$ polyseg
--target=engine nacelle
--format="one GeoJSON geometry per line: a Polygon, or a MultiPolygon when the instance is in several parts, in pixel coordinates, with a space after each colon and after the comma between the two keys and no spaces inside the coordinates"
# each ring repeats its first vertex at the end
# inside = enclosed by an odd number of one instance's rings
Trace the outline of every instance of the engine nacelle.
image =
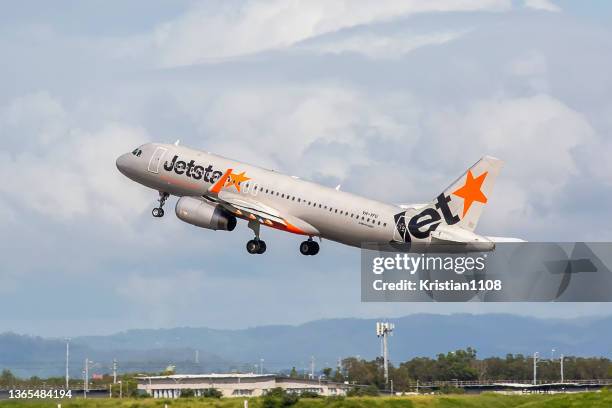
{"type": "Polygon", "coordinates": [[[223,230],[232,231],[235,227],[237,223],[236,217],[230,214],[217,204],[211,204],[196,198],[190,197],[183,197],[178,200],[175,210],[177,217],[183,221],[199,227],[215,230],[223,230]]]}

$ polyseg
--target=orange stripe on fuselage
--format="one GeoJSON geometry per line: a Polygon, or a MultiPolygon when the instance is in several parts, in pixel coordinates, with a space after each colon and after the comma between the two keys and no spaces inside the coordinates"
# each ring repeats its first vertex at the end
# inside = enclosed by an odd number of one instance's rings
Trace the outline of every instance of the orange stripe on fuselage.
{"type": "Polygon", "coordinates": [[[305,232],[299,228],[293,225],[286,220],[284,220],[286,224],[287,225],[278,224],[279,227],[276,229],[284,230],[295,234],[304,235],[310,235],[305,232]]]}
{"type": "Polygon", "coordinates": [[[221,191],[233,169],[228,169],[218,181],[212,186],[210,191],[216,194],[217,194],[221,191]]]}

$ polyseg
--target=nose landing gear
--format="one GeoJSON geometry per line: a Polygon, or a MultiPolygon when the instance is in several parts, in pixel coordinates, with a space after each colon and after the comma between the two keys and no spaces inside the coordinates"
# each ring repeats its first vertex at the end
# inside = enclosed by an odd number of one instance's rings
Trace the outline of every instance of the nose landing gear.
{"type": "Polygon", "coordinates": [[[166,201],[169,196],[169,194],[164,192],[160,192],[158,201],[159,203],[159,207],[153,208],[152,213],[153,217],[159,218],[164,216],[164,212],[163,207],[166,201]]]}
{"type": "Polygon", "coordinates": [[[304,255],[316,255],[319,251],[320,248],[318,243],[314,241],[313,240],[311,236],[307,241],[304,241],[301,243],[299,248],[301,253],[304,255]]]}

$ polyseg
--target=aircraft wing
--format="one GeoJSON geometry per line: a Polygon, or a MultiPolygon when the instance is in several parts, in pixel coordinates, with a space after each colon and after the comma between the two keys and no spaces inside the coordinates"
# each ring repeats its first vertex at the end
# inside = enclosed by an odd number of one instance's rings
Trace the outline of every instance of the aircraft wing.
{"type": "Polygon", "coordinates": [[[230,191],[222,190],[214,196],[208,198],[218,203],[230,212],[238,217],[258,222],[261,224],[274,228],[302,235],[319,236],[319,231],[308,223],[294,216],[282,212],[274,208],[264,204],[252,197],[230,191]]]}
{"type": "MultiPolygon", "coordinates": [[[[279,211],[250,198],[233,192],[222,191],[217,194],[218,201],[227,209],[234,212],[238,210],[243,214],[252,214],[253,216],[277,222],[282,222],[283,219],[279,211]]],[[[246,217],[252,219],[254,217],[246,217]]]]}
{"type": "Polygon", "coordinates": [[[229,168],[223,175],[214,185],[209,188],[207,198],[218,203],[237,217],[260,223],[267,226],[301,235],[316,236],[320,235],[319,231],[314,227],[305,221],[299,218],[264,204],[254,197],[239,193],[240,189],[240,183],[239,179],[244,176],[244,172],[239,174],[232,174],[233,169],[229,168]],[[232,186],[236,186],[236,191],[225,189],[228,185],[232,186]]]}

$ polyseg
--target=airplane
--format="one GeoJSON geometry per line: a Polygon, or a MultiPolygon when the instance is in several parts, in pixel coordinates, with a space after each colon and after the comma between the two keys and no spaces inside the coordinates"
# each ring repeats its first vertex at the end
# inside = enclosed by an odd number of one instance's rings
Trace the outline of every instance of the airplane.
{"type": "Polygon", "coordinates": [[[332,188],[206,152],[182,146],[178,141],[174,144],[148,143],[118,157],[116,167],[127,178],[159,192],[158,206],[152,209],[152,217],[163,217],[166,200],[172,195],[179,197],[174,211],[180,220],[205,229],[231,231],[235,228],[238,219],[246,220],[255,237],[245,244],[249,254],[264,254],[267,244],[260,238],[261,225],[307,237],[298,247],[302,255],[316,255],[321,248],[314,238],[330,240],[356,247],[369,243],[408,245],[419,244],[445,244],[445,248],[456,247],[460,252],[493,251],[496,242],[512,241],[512,238],[491,237],[479,235],[474,232],[484,206],[487,202],[503,162],[495,157],[484,156],[429,203],[402,205],[389,204],[340,190],[340,186],[332,188]]]}

